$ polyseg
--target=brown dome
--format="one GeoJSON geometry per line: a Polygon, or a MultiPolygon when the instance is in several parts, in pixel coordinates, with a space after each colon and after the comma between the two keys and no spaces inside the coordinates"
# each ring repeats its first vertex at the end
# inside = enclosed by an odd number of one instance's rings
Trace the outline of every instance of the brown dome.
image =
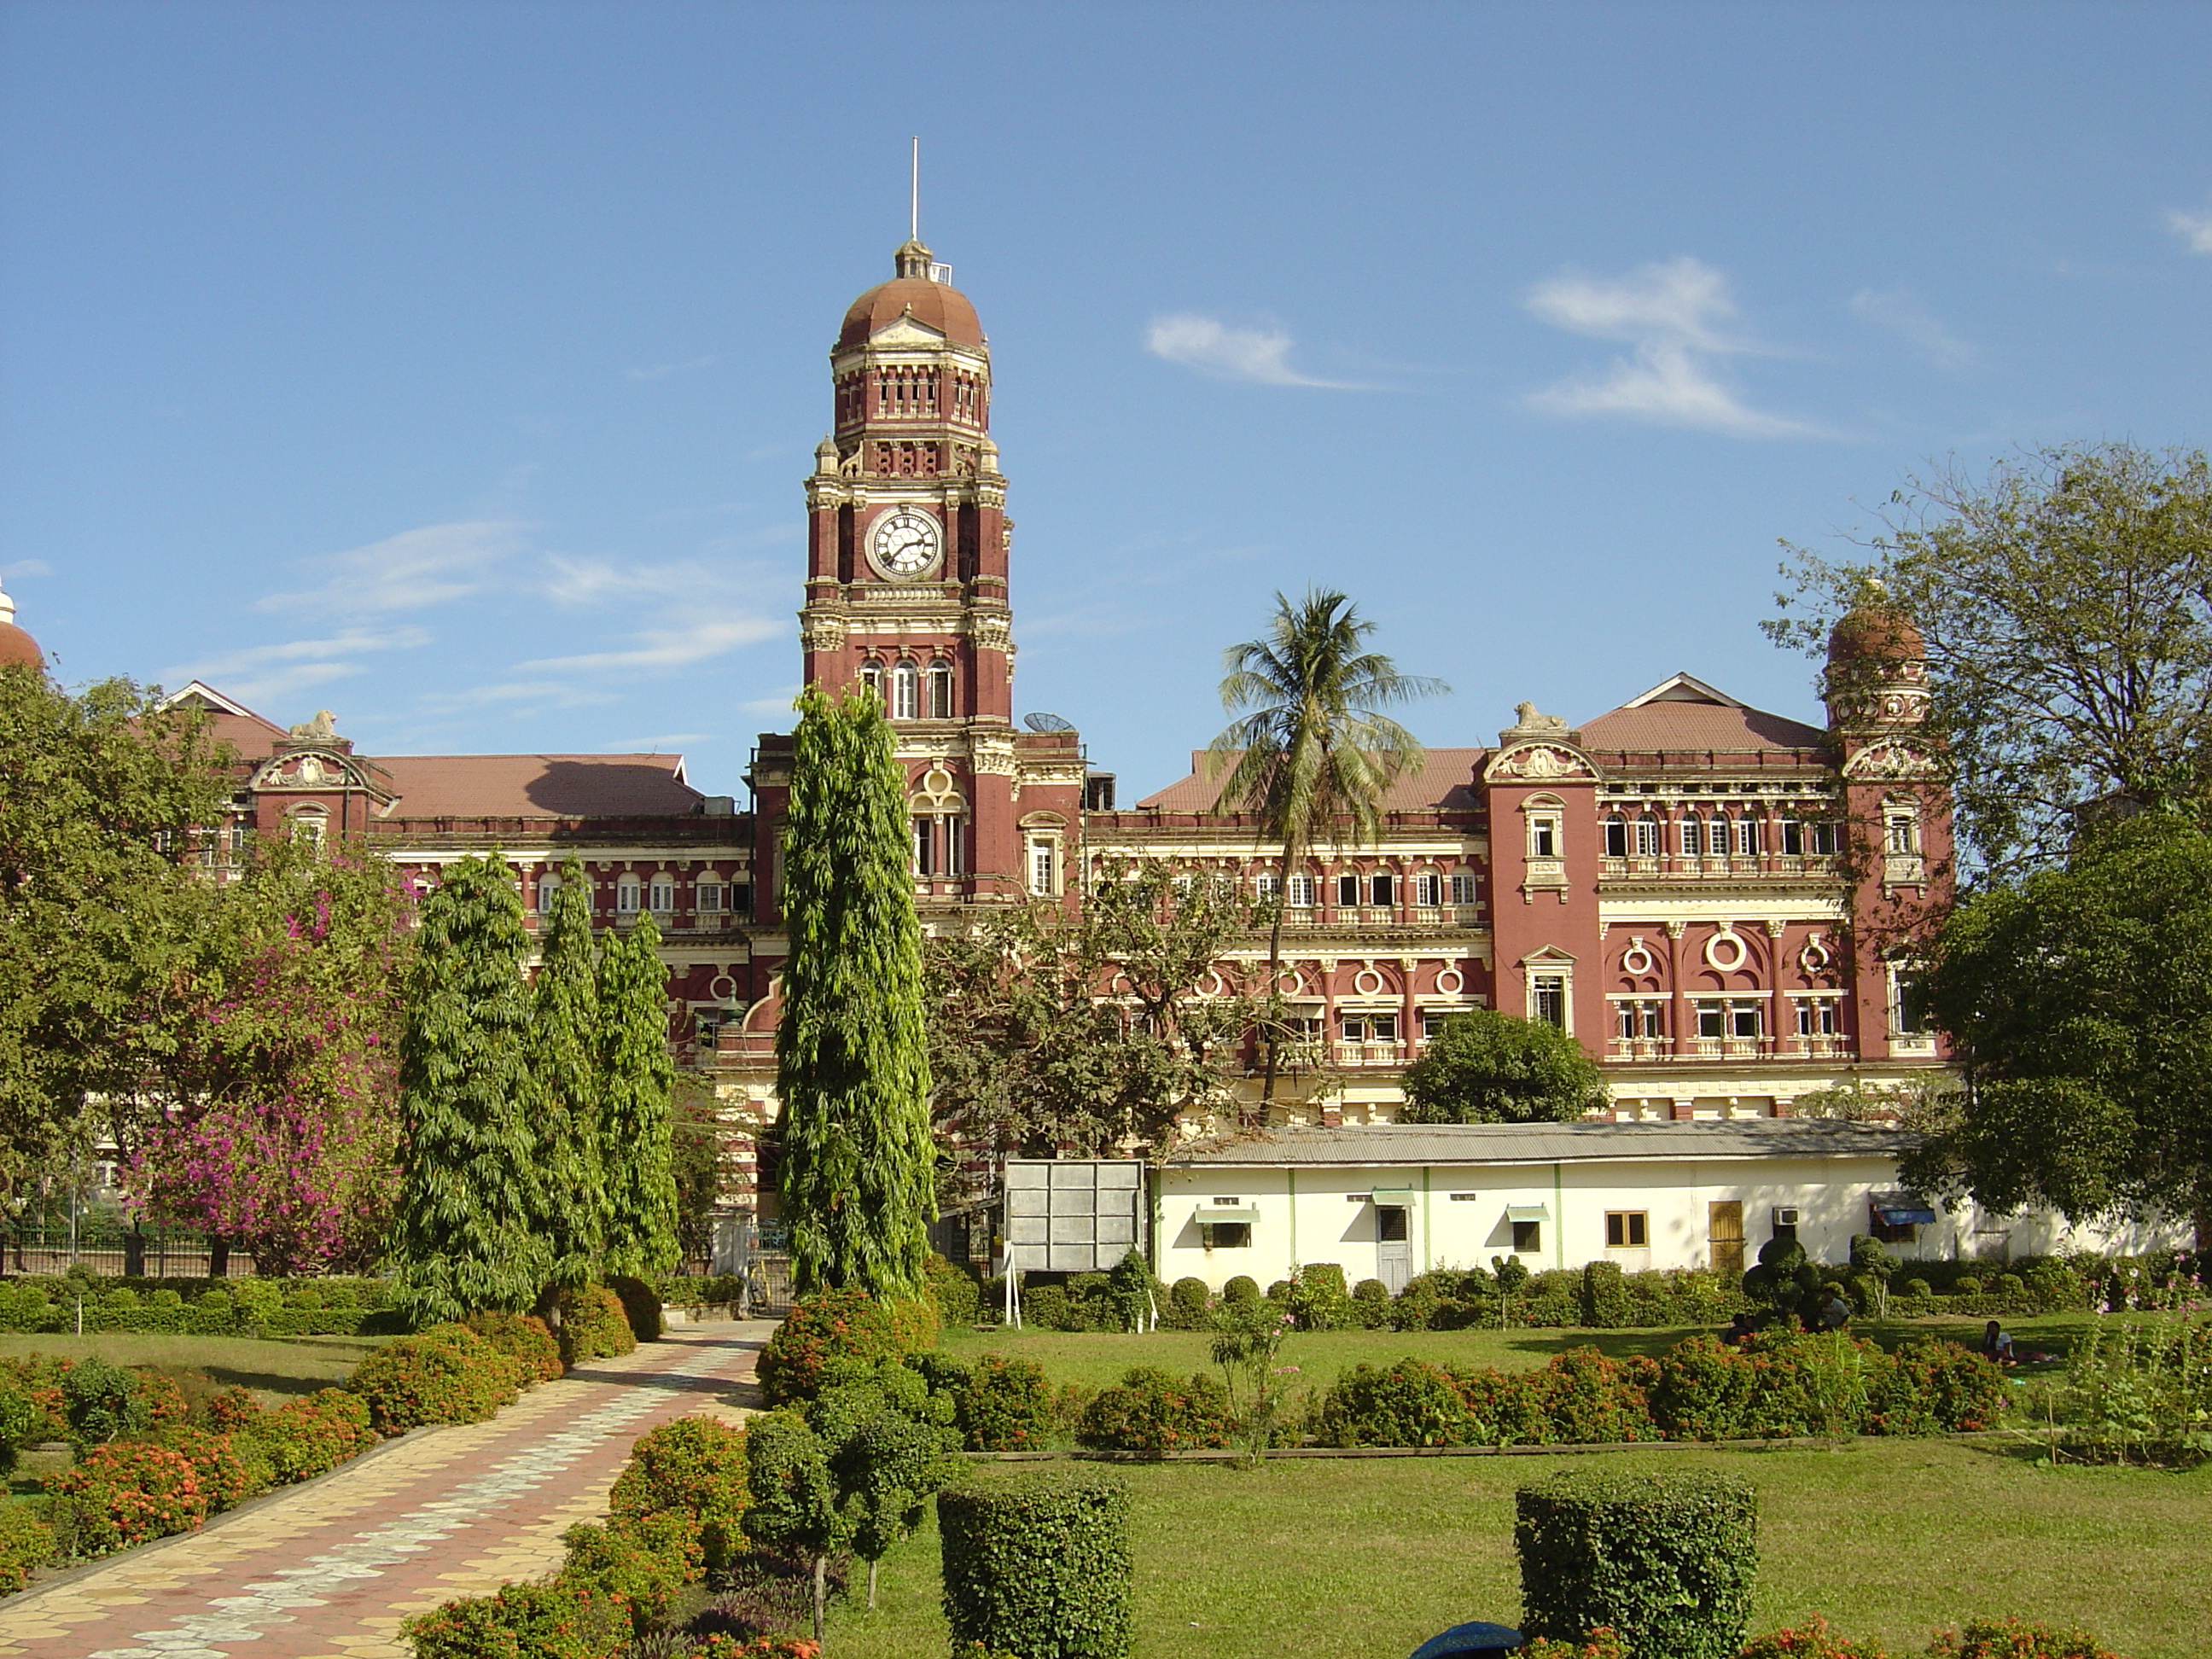
{"type": "Polygon", "coordinates": [[[27,632],[11,623],[0,623],[0,666],[19,664],[43,669],[44,657],[40,647],[27,632]]]}
{"type": "Polygon", "coordinates": [[[947,284],[932,280],[926,274],[931,267],[930,251],[915,241],[902,245],[895,257],[899,275],[863,294],[848,308],[835,349],[842,350],[862,346],[873,335],[908,313],[919,322],[945,336],[951,342],[981,350],[986,343],[975,310],[965,296],[947,284]]]}
{"type": "Polygon", "coordinates": [[[1863,600],[1837,623],[1830,635],[1827,654],[1831,665],[1864,660],[1904,661],[1924,659],[1924,641],[1918,629],[1904,613],[1879,602],[1863,600]]]}

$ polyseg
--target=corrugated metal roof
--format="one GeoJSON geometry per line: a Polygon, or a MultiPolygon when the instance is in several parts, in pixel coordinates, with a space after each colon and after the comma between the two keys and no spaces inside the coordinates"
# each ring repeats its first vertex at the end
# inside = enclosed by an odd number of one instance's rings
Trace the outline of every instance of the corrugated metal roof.
{"type": "Polygon", "coordinates": [[[1821,1119],[1747,1119],[1714,1121],[1595,1122],[1443,1126],[1388,1125],[1334,1128],[1290,1128],[1260,1132],[1191,1148],[1169,1160],[1175,1165],[1284,1165],[1465,1164],[1572,1162],[1684,1158],[1692,1159],[1844,1156],[1893,1156],[1911,1147],[1917,1138],[1907,1132],[1881,1126],[1821,1119]]]}

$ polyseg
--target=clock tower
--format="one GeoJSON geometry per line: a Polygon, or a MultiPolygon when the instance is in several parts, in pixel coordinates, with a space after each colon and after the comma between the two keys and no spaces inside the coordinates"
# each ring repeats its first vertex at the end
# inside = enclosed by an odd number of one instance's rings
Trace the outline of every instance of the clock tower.
{"type": "Polygon", "coordinates": [[[926,909],[970,900],[1064,894],[1079,822],[1084,766],[1074,733],[1017,732],[1012,720],[1006,485],[989,432],[990,353],[975,308],[925,245],[910,239],[895,252],[895,276],[860,295],[847,311],[830,356],[835,421],[807,480],[808,568],[800,626],[805,682],[835,691],[859,683],[882,696],[897,733],[897,753],[908,775],[918,900],[926,909]]]}

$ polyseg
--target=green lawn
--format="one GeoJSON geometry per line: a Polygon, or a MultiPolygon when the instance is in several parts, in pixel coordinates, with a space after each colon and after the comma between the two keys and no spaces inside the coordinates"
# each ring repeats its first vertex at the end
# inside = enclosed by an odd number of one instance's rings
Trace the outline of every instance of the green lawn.
{"type": "MultiPolygon", "coordinates": [[[[1468,1330],[1455,1332],[1337,1331],[1293,1334],[1285,1341],[1281,1363],[1299,1366],[1309,1385],[1325,1388],[1343,1370],[1362,1363],[1385,1364],[1408,1356],[1459,1367],[1534,1368],[1571,1346],[1595,1346],[1612,1355],[1662,1352],[1696,1330],[1701,1328],[1607,1331],[1566,1329],[1468,1330]]],[[[947,1330],[939,1345],[945,1352],[968,1361],[986,1352],[1026,1358],[1040,1364],[1055,1385],[1072,1382],[1095,1389],[1112,1382],[1131,1366],[1148,1365],[1182,1373],[1208,1367],[1208,1334],[1163,1331],[1143,1334],[991,1330],[947,1330]]],[[[1907,1337],[1940,1336],[1973,1345],[1982,1337],[1980,1322],[1933,1319],[1854,1326],[1891,1348],[1907,1337]]],[[[2027,1346],[2059,1352],[2087,1322],[2088,1315],[2066,1315],[2009,1319],[2004,1324],[2027,1346]]]]}
{"type": "Polygon", "coordinates": [[[387,1338],[333,1336],[267,1339],[110,1332],[81,1336],[58,1334],[0,1334],[0,1356],[38,1352],[68,1356],[94,1355],[118,1364],[205,1373],[217,1387],[240,1386],[260,1391],[268,1404],[281,1397],[301,1395],[343,1382],[365,1353],[387,1338]]]}
{"type": "MultiPolygon", "coordinates": [[[[1613,1468],[1711,1468],[1747,1475],[1761,1489],[1761,1570],[1754,1632],[1824,1614],[1842,1629],[1881,1639],[1899,1658],[1923,1651],[1931,1628],[1983,1614],[2085,1625],[2128,1659],[2202,1659],[2212,1617],[2204,1521],[2212,1512],[2212,1466],[2183,1475],[2112,1468],[2039,1469],[2020,1454],[1960,1443],[1865,1440],[1837,1450],[1666,1448],[1605,1455],[1613,1468]]],[[[1135,1499],[1137,1659],[1395,1659],[1440,1629],[1468,1619],[1515,1620],[1519,1601],[1511,1534],[1512,1491],[1518,1484],[1589,1460],[1553,1455],[1275,1462],[1254,1473],[1207,1463],[1121,1467],[1135,1499]]],[[[829,1650],[841,1659],[933,1659],[946,1652],[933,1528],[910,1539],[884,1562],[881,1608],[871,1615],[855,1601],[834,1611],[829,1650]]]]}

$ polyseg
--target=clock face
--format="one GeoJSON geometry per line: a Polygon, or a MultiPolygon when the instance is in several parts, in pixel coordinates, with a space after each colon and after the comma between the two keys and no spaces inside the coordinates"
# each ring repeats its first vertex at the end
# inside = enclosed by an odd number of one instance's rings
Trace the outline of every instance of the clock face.
{"type": "Polygon", "coordinates": [[[870,532],[868,550],[871,559],[884,574],[897,579],[911,579],[933,568],[940,557],[942,532],[939,521],[930,514],[910,507],[899,507],[877,520],[870,532]]]}

